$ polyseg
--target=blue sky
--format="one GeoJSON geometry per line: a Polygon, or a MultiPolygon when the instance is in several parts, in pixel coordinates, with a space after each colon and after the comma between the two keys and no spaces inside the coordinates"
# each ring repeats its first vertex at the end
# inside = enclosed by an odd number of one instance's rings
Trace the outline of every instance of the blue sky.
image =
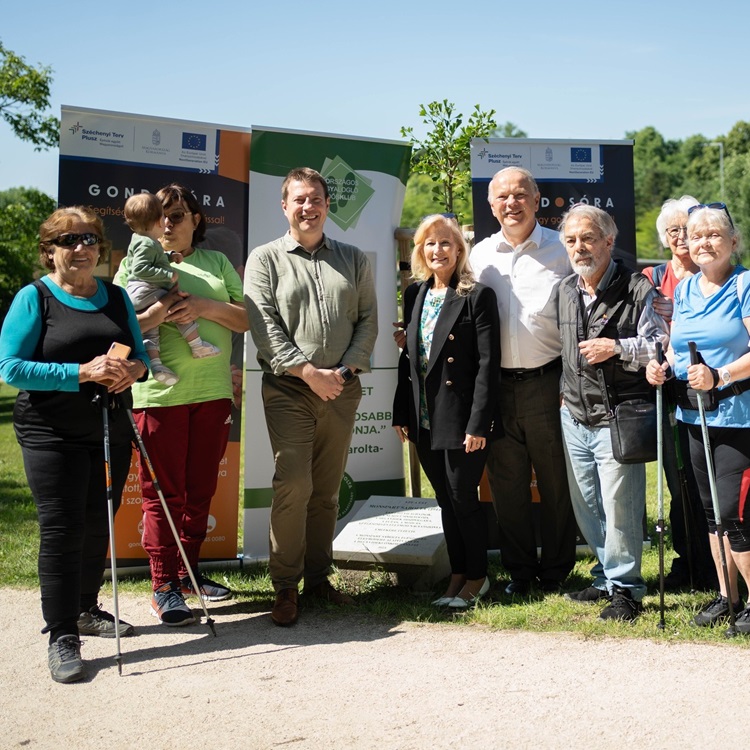
{"type": "MultiPolygon", "coordinates": [[[[0,34],[3,44],[33,63],[49,64],[54,70],[52,106],[58,116],[62,104],[247,127],[260,125],[399,140],[401,125],[413,125],[420,136],[418,104],[446,98],[467,114],[475,105],[496,110],[498,122],[510,120],[536,138],[624,138],[625,132],[652,125],[667,138],[680,139],[700,132],[709,140],[726,133],[737,120],[750,120],[750,64],[746,53],[750,4],[743,0],[720,3],[634,0],[628,3],[583,0],[573,3],[546,0],[484,5],[438,0],[382,0],[376,3],[335,0],[270,2],[266,0],[158,3],[130,0],[125,3],[28,1],[3,7],[0,34]]],[[[35,187],[57,196],[57,151],[39,154],[13,137],[5,123],[0,124],[0,189],[21,185],[35,187]]]]}

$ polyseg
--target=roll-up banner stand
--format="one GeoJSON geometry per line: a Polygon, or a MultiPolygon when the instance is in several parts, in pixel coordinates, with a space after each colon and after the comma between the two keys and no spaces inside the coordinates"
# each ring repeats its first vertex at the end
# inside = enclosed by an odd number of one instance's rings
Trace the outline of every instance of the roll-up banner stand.
{"type": "MultiPolygon", "coordinates": [[[[378,300],[379,335],[372,358],[372,373],[361,376],[362,399],[357,412],[347,466],[340,489],[337,534],[371,495],[404,496],[404,467],[402,446],[391,429],[391,411],[397,376],[398,350],[391,337],[392,321],[397,320],[397,268],[394,235],[400,216],[408,176],[411,147],[401,142],[373,140],[347,136],[253,127],[251,155],[249,249],[274,240],[289,230],[281,208],[281,185],[286,174],[295,167],[310,167],[320,172],[328,182],[332,202],[324,230],[329,237],[357,246],[367,254],[373,269],[378,300]]],[[[243,548],[245,559],[267,559],[269,522],[274,467],[261,398],[261,373],[252,339],[248,333],[246,361],[246,401],[244,524],[243,548]]]]}
{"type": "MultiPolygon", "coordinates": [[[[90,206],[103,220],[113,247],[108,265],[101,266],[98,272],[109,279],[114,275],[127,250],[131,234],[124,221],[123,210],[126,199],[137,192],[155,192],[171,182],[181,182],[196,195],[207,217],[208,228],[203,247],[225,253],[242,277],[247,254],[250,129],[67,106],[63,106],[61,117],[59,177],[59,200],[61,207],[79,204],[90,206]]],[[[219,483],[211,505],[207,538],[201,549],[201,561],[235,559],[237,555],[240,446],[240,411],[232,407],[233,424],[227,449],[219,467],[219,483]]],[[[141,545],[142,516],[136,452],[116,520],[116,544],[119,565],[143,565],[147,557],[141,545]]],[[[243,336],[237,335],[233,346],[232,361],[238,368],[243,369],[243,336]]]]}
{"type": "Polygon", "coordinates": [[[494,174],[504,168],[514,166],[525,168],[534,175],[541,193],[540,205],[537,218],[541,225],[553,229],[559,226],[560,219],[570,206],[580,202],[589,203],[606,211],[613,217],[618,229],[618,236],[613,254],[636,266],[633,140],[618,141],[513,139],[473,139],[471,145],[471,167],[475,241],[479,241],[499,231],[499,224],[492,214],[488,201],[488,186],[494,174]]]}

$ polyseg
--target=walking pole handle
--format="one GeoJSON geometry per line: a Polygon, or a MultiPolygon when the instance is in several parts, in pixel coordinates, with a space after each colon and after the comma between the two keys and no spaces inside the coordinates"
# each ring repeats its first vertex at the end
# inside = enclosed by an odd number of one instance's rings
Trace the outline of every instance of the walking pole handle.
{"type": "Polygon", "coordinates": [[[664,361],[664,352],[662,343],[658,340],[656,343],[656,358],[657,362],[661,365],[664,361]]]}
{"type": "Polygon", "coordinates": [[[699,355],[696,343],[693,341],[689,341],[688,346],[690,354],[690,365],[700,364],[700,355],[699,355]]]}

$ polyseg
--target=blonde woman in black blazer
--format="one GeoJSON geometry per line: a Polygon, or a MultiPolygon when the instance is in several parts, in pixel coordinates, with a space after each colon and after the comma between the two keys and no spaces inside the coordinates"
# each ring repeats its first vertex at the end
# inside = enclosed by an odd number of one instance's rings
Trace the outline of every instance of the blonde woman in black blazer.
{"type": "Polygon", "coordinates": [[[404,293],[406,344],[399,361],[399,375],[393,410],[393,425],[401,441],[413,440],[423,468],[434,489],[441,515],[451,566],[451,577],[446,593],[432,603],[438,606],[465,610],[488,592],[486,516],[479,503],[478,486],[486,461],[489,441],[501,435],[501,421],[496,413],[500,366],[500,338],[497,302],[493,290],[474,281],[468,261],[468,250],[456,221],[438,214],[425,218],[416,231],[410,267],[417,283],[410,285],[404,293]]]}

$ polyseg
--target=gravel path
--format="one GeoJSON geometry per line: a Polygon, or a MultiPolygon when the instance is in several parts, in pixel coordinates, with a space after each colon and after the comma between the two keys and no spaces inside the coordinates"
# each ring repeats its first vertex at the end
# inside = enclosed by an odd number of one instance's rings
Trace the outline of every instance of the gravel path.
{"type": "Polygon", "coordinates": [[[137,636],[122,640],[123,676],[117,674],[114,640],[86,638],[82,651],[91,675],[81,683],[60,686],[49,679],[38,592],[0,589],[0,686],[0,748],[103,750],[206,748],[210,750],[288,748],[433,750],[443,748],[593,748],[712,748],[737,746],[745,740],[744,716],[749,703],[744,666],[745,653],[723,645],[660,644],[645,640],[587,639],[574,635],[495,632],[479,627],[405,624],[319,610],[304,612],[295,628],[278,629],[256,605],[226,602],[209,606],[218,628],[215,639],[205,625],[169,630],[151,617],[143,597],[121,596],[121,616],[136,625],[137,636]],[[730,685],[733,699],[723,696],[730,685]]]}

